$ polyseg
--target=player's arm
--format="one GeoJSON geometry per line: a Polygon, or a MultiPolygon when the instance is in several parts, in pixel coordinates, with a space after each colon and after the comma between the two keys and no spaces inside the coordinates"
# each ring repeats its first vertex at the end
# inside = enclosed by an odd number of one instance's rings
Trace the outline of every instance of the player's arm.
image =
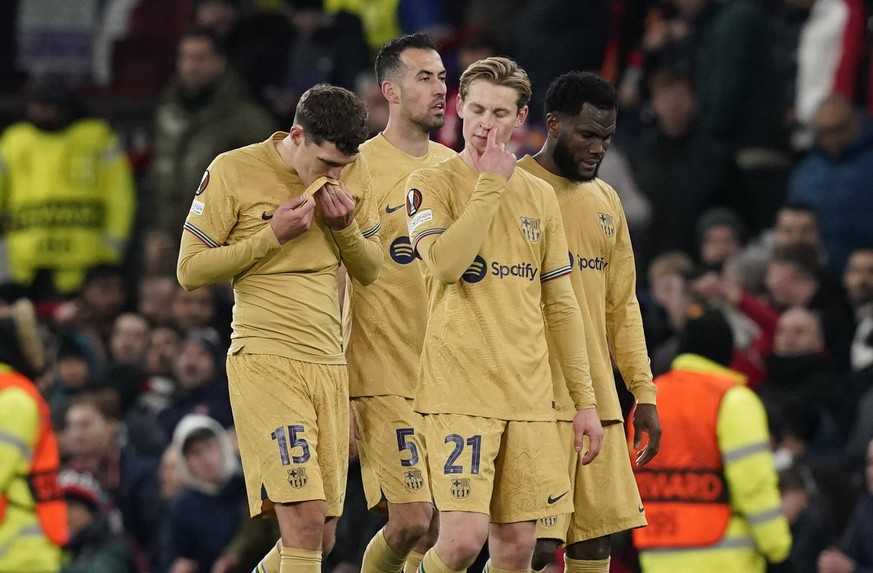
{"type": "Polygon", "coordinates": [[[287,220],[294,214],[287,211],[298,209],[302,212],[309,205],[309,220],[315,203],[302,197],[279,206],[270,222],[264,224],[263,228],[245,239],[230,245],[224,244],[238,217],[238,207],[234,196],[227,188],[221,173],[220,159],[216,159],[210,167],[192,206],[183,228],[177,271],[178,282],[188,291],[229,279],[246,269],[262,258],[280,248],[283,241],[291,240],[286,232],[287,220]]]}
{"type": "Polygon", "coordinates": [[[378,233],[381,227],[376,208],[372,199],[372,186],[369,171],[362,155],[357,160],[346,168],[342,175],[343,186],[354,191],[357,201],[341,187],[327,184],[315,195],[322,209],[322,214],[329,227],[338,246],[343,263],[349,275],[362,284],[367,285],[375,281],[379,274],[382,266],[383,254],[378,233]]]}
{"type": "Polygon", "coordinates": [[[625,215],[618,197],[613,190],[613,200],[619,217],[616,223],[616,240],[612,256],[606,270],[607,287],[605,304],[607,339],[612,354],[628,389],[635,397],[637,404],[632,422],[634,431],[633,446],[635,450],[642,444],[642,434],[646,434],[648,439],[644,448],[637,453],[636,466],[643,466],[659,452],[661,430],[655,400],[657,389],[653,382],[649,358],[647,352],[639,304],[635,293],[636,281],[634,256],[625,215]]]}
{"type": "Polygon", "coordinates": [[[11,481],[15,478],[23,463],[32,457],[32,447],[36,440],[39,422],[37,407],[33,400],[22,390],[18,388],[10,388],[0,392],[0,492],[7,492],[11,481]]]}

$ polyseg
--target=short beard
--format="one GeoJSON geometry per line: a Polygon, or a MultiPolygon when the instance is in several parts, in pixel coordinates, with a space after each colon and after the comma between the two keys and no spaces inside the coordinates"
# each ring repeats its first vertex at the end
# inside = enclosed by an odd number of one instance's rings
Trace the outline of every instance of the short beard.
{"type": "Polygon", "coordinates": [[[439,118],[434,117],[430,117],[426,114],[422,114],[422,115],[410,117],[410,121],[424,131],[428,133],[432,131],[443,127],[445,120],[445,115],[439,118]]]}
{"type": "Polygon", "coordinates": [[[566,144],[561,138],[557,138],[553,151],[553,160],[561,176],[571,181],[578,182],[585,182],[590,181],[596,177],[596,169],[594,175],[588,176],[581,174],[566,144]]]}

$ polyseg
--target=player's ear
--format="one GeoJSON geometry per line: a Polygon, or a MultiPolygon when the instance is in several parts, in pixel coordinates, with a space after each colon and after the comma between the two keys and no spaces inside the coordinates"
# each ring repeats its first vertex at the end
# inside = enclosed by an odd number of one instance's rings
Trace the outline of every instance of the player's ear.
{"type": "Polygon", "coordinates": [[[300,125],[295,124],[290,128],[289,132],[289,136],[293,144],[299,146],[304,142],[305,135],[303,129],[300,125]]]}
{"type": "Polygon", "coordinates": [[[381,85],[381,92],[383,96],[389,103],[394,104],[399,104],[400,100],[398,91],[398,87],[392,82],[388,80],[384,80],[381,85]]]}
{"type": "Polygon", "coordinates": [[[462,119],[464,118],[463,109],[463,101],[460,94],[457,94],[456,99],[456,108],[458,117],[462,119]]]}
{"type": "Polygon", "coordinates": [[[546,116],[546,122],[547,132],[548,136],[554,137],[558,137],[560,132],[560,119],[555,113],[549,112],[546,116]]]}
{"type": "Polygon", "coordinates": [[[528,106],[524,106],[519,112],[515,124],[515,128],[519,127],[523,124],[527,117],[529,110],[528,106]]]}

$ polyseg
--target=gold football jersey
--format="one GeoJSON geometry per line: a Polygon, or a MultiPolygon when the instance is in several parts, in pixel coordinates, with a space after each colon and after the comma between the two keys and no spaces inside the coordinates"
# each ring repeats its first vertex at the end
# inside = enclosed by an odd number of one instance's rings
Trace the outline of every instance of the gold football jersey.
{"type": "Polygon", "coordinates": [[[408,234],[405,207],[405,182],[414,170],[434,165],[456,154],[453,150],[431,141],[427,154],[421,157],[408,155],[391,144],[383,135],[379,134],[362,145],[360,149],[367,162],[373,184],[372,201],[380,213],[384,265],[378,279],[367,287],[354,280],[349,282],[349,304],[345,311],[350,314],[350,330],[346,349],[351,397],[390,395],[413,398],[427,317],[427,298],[423,278],[414,256],[408,234]]]}
{"type": "MultiPolygon", "coordinates": [[[[574,182],[550,172],[529,155],[518,161],[518,166],[549,183],[557,196],[567,240],[572,271],[571,280],[582,313],[591,374],[596,396],[598,413],[601,421],[619,421],[623,419],[613,376],[611,353],[628,387],[639,403],[655,403],[656,388],[653,384],[638,302],[635,294],[636,280],[633,252],[623,209],[615,190],[600,179],[584,182],[574,182]]],[[[559,420],[572,420],[575,410],[559,368],[554,368],[555,390],[559,420]]]]}
{"type": "Polygon", "coordinates": [[[372,199],[364,158],[358,157],[354,171],[345,169],[341,181],[356,202],[355,221],[343,231],[332,232],[317,213],[311,229],[283,245],[279,244],[269,222],[279,204],[307,191],[301,179],[285,165],[274,144],[288,134],[277,132],[268,140],[219,155],[205,172],[184,226],[178,272],[183,284],[199,286],[231,278],[234,291],[233,328],[231,352],[244,348],[247,353],[277,355],[306,362],[323,363],[344,363],[337,285],[337,270],[343,255],[350,252],[370,266],[382,264],[378,235],[380,224],[372,199]]]}
{"type": "MultiPolygon", "coordinates": [[[[415,410],[424,413],[453,413],[502,419],[535,421],[554,419],[554,401],[544,329],[542,283],[569,275],[567,248],[557,200],[546,183],[518,168],[506,184],[477,256],[459,281],[449,284],[442,283],[423,265],[429,292],[429,313],[415,397],[415,410]]],[[[477,173],[456,156],[434,167],[414,172],[407,182],[407,217],[414,251],[423,238],[443,233],[461,216],[477,185],[503,185],[498,176],[477,173]]]]}

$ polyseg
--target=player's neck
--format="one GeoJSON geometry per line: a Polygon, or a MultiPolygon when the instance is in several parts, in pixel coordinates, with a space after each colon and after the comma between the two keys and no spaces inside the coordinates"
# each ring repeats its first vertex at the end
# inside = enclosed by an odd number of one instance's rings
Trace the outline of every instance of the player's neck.
{"type": "Polygon", "coordinates": [[[284,165],[291,171],[296,173],[296,169],[294,168],[292,146],[293,145],[290,139],[290,135],[289,135],[279,141],[274,141],[273,143],[284,165]]]}
{"type": "Polygon", "coordinates": [[[560,176],[560,171],[554,161],[553,150],[544,145],[543,148],[534,155],[533,158],[539,165],[551,173],[560,176]]]}
{"type": "Polygon", "coordinates": [[[423,157],[428,153],[429,145],[429,134],[416,125],[407,124],[393,117],[389,117],[386,127],[382,133],[385,138],[395,147],[407,154],[416,157],[423,157]]]}

